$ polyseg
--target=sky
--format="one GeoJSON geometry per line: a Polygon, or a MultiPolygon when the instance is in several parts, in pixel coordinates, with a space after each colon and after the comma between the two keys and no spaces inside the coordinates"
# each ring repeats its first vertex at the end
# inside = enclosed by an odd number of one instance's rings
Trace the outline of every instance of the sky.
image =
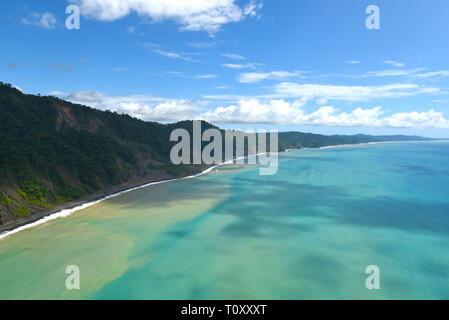
{"type": "Polygon", "coordinates": [[[445,0],[424,1],[420,0],[188,0],[4,0],[0,5],[0,33],[3,44],[0,54],[0,81],[10,83],[26,93],[52,95],[96,108],[124,113],[147,121],[170,122],[189,119],[205,119],[223,128],[292,130],[326,134],[403,134],[449,138],[449,2],[445,0]],[[65,21],[74,22],[65,11],[70,5],[80,9],[80,29],[68,29],[65,21]],[[367,19],[372,18],[373,11],[366,11],[372,4],[379,9],[378,21],[378,29],[367,28],[367,19]]]}

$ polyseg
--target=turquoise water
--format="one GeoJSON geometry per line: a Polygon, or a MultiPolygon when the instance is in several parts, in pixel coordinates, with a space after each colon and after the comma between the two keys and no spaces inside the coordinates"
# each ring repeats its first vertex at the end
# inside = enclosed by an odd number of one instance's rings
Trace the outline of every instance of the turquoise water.
{"type": "Polygon", "coordinates": [[[18,233],[0,241],[0,298],[89,299],[449,299],[449,143],[388,143],[372,145],[314,150],[300,150],[280,155],[279,172],[274,176],[260,176],[257,166],[224,166],[199,178],[144,188],[103,202],[66,218],[18,233]],[[68,291],[65,287],[65,267],[72,264],[79,265],[81,272],[81,291],[68,291]],[[365,268],[373,264],[380,268],[380,290],[367,290],[365,268]]]}

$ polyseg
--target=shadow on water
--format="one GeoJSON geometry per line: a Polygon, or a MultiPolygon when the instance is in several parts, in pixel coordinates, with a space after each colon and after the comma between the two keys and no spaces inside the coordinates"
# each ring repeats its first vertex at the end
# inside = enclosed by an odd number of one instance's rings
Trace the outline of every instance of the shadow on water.
{"type": "MultiPolygon", "coordinates": [[[[194,195],[201,198],[214,197],[218,193],[231,191],[227,197],[209,210],[191,219],[173,224],[155,243],[148,245],[144,251],[155,253],[154,259],[141,270],[128,271],[116,282],[111,283],[102,293],[103,297],[117,290],[122,284],[144,277],[152,279],[152,288],[142,288],[147,297],[168,295],[168,287],[182,284],[180,296],[198,299],[212,297],[209,289],[214,284],[198,283],[202,271],[212,273],[207,265],[213,257],[228,249],[227,244],[233,244],[230,250],[238,255],[240,249],[244,250],[247,243],[260,245],[262,249],[273,247],[279,258],[288,253],[289,257],[281,260],[293,279],[313,279],[312,284],[322,288],[333,288],[338,291],[327,296],[345,296],[337,289],[346,287],[342,275],[353,271],[352,266],[328,252],[340,252],[343,257],[358,249],[358,242],[333,242],[331,238],[348,235],[318,235],[321,224],[349,226],[348,231],[353,225],[367,232],[388,229],[408,232],[411,237],[415,233],[435,233],[449,237],[449,203],[438,203],[416,199],[395,198],[384,194],[380,196],[370,195],[355,197],[352,188],[348,185],[337,187],[298,183],[282,180],[282,175],[276,179],[254,177],[257,173],[249,171],[226,179],[227,186],[220,186],[220,179],[202,180],[190,185],[196,192],[186,192],[184,187],[168,189],[176,194],[176,199],[188,200],[194,195]],[[301,244],[302,237],[297,235],[316,232],[325,248],[316,248],[315,252],[296,252],[291,250],[301,244]],[[196,270],[196,258],[206,265],[205,269],[196,270]],[[180,262],[179,268],[169,267],[180,262]]],[[[422,273],[445,279],[444,265],[420,252],[421,261],[410,265],[422,273]]],[[[395,246],[387,241],[373,241],[373,252],[394,258],[403,256],[401,244],[395,246]]],[[[389,288],[388,292],[398,297],[404,294],[401,290],[408,287],[406,280],[393,274],[385,274],[389,288]]],[[[434,173],[419,164],[405,164],[397,170],[412,171],[419,175],[429,175],[434,173]]],[[[291,160],[338,162],[331,157],[299,157],[291,156],[291,160]]],[[[150,206],[166,206],[166,199],[156,199],[150,206]]],[[[291,176],[296,168],[283,167],[283,173],[291,176]]],[[[355,149],[332,149],[332,152],[347,152],[355,149]]],[[[238,284],[239,277],[233,272],[235,279],[225,279],[238,284]]],[[[364,283],[365,275],[361,268],[360,283],[364,283]]],[[[275,291],[273,296],[282,296],[283,292],[275,291]]],[[[283,290],[280,286],[273,285],[273,290],[283,290]]],[[[312,234],[309,241],[317,238],[312,234]]],[[[379,233],[371,233],[368,238],[379,233]]],[[[284,156],[282,160],[291,161],[284,156]]],[[[265,257],[258,257],[262,262],[265,257]]]]}
{"type": "Polygon", "coordinates": [[[294,234],[300,231],[311,230],[301,223],[301,217],[311,217],[323,219],[330,223],[336,223],[362,226],[368,228],[393,228],[406,231],[437,232],[449,236],[449,203],[424,203],[408,200],[400,200],[388,197],[369,197],[361,199],[354,199],[351,195],[350,190],[334,187],[326,187],[303,184],[292,183],[285,181],[271,181],[262,186],[260,181],[250,179],[236,178],[233,187],[233,195],[226,201],[220,204],[213,210],[215,214],[233,215],[237,220],[222,230],[222,232],[241,237],[265,237],[273,235],[288,237],[290,232],[294,234]],[[248,191],[251,184],[265,192],[250,192],[245,197],[241,195],[248,191]],[[266,201],[272,197],[269,208],[266,207],[266,201]],[[271,228],[273,232],[268,232],[271,228]]]}
{"type": "MultiPolygon", "coordinates": [[[[233,177],[229,185],[225,186],[215,179],[192,180],[164,186],[172,199],[179,201],[195,199],[211,199],[232,189],[229,197],[219,203],[212,209],[191,221],[183,228],[174,230],[177,239],[195,228],[190,223],[202,221],[212,215],[231,215],[236,219],[220,231],[230,236],[247,237],[288,237],[302,231],[314,231],[310,224],[303,223],[301,218],[314,218],[321,219],[325,222],[361,226],[368,228],[393,228],[406,231],[437,232],[445,235],[449,235],[449,203],[428,203],[413,199],[405,200],[384,196],[370,196],[354,198],[351,188],[296,183],[283,180],[251,178],[252,171],[247,174],[239,174],[233,177]],[[192,186],[186,191],[184,183],[188,183],[192,186]]],[[[167,206],[167,198],[157,196],[157,190],[155,196],[149,195],[147,201],[128,201],[122,202],[119,198],[111,200],[111,204],[115,201],[126,208],[135,209],[151,207],[160,208],[167,206]]],[[[412,164],[403,164],[401,170],[430,175],[436,173],[424,166],[412,164]]],[[[290,156],[296,160],[306,160],[336,162],[334,157],[304,157],[290,156]]],[[[356,148],[328,149],[333,152],[342,152],[358,150],[356,148]]],[[[139,200],[147,190],[145,189],[139,194],[135,192],[134,197],[139,200]]],[[[286,166],[282,168],[284,173],[296,169],[286,166]]],[[[283,154],[282,159],[290,157],[283,154]]]]}
{"type": "Polygon", "coordinates": [[[221,185],[214,182],[205,180],[193,182],[193,181],[178,181],[177,184],[154,186],[150,186],[119,197],[108,199],[108,203],[114,205],[119,206],[124,209],[137,210],[147,208],[155,208],[155,209],[167,207],[171,201],[181,201],[179,202],[190,200],[212,199],[216,198],[217,194],[224,194],[227,190],[226,185],[221,185]],[[192,183],[192,186],[186,190],[184,183],[188,182],[192,183]]]}
{"type": "Polygon", "coordinates": [[[298,184],[281,181],[268,182],[267,185],[261,186],[260,181],[245,179],[236,179],[236,187],[237,191],[231,198],[217,206],[213,211],[217,214],[232,215],[236,220],[221,231],[229,236],[250,237],[283,237],[293,236],[299,232],[304,231],[313,231],[312,227],[302,223],[298,217],[308,217],[332,218],[331,212],[325,213],[316,206],[321,194],[326,193],[326,198],[320,200],[320,206],[330,206],[338,199],[346,196],[343,190],[331,187],[323,187],[304,184],[298,184]],[[244,196],[241,195],[248,191],[247,184],[252,184],[265,191],[258,193],[249,193],[244,196]],[[269,208],[266,206],[267,200],[272,198],[269,208]],[[296,201],[301,201],[301,205],[295,205],[296,201]],[[294,194],[291,190],[295,190],[294,194]]]}
{"type": "Polygon", "coordinates": [[[360,201],[354,201],[345,204],[345,207],[339,210],[343,212],[337,218],[338,222],[341,223],[363,226],[369,228],[393,228],[406,231],[435,232],[441,233],[445,235],[449,235],[449,203],[422,203],[410,201],[401,201],[385,197],[370,200],[360,201]]]}

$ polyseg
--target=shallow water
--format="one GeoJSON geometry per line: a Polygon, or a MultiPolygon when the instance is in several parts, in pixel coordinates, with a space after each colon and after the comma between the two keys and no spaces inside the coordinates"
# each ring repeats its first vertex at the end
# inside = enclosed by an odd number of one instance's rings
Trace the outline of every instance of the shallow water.
{"type": "Polygon", "coordinates": [[[10,236],[0,241],[0,299],[79,299],[421,299],[449,299],[449,143],[389,143],[373,145],[315,150],[300,150],[280,155],[279,172],[274,176],[260,176],[257,166],[222,166],[207,175],[194,179],[167,183],[137,190],[100,203],[72,215],[10,236]],[[381,273],[381,290],[367,290],[365,268],[370,265],[378,265],[381,273]],[[67,290],[65,268],[76,264],[81,270],[81,290],[67,290]]]}

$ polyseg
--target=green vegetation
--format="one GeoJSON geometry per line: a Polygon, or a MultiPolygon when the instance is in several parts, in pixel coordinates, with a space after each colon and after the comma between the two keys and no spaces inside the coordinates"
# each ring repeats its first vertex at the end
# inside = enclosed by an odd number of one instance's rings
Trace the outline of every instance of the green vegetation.
{"type": "Polygon", "coordinates": [[[55,190],[52,194],[55,200],[55,202],[59,204],[67,202],[74,199],[78,199],[83,197],[84,196],[88,195],[87,191],[81,187],[77,187],[73,186],[75,187],[66,187],[55,190]]]}
{"type": "Polygon", "coordinates": [[[329,136],[305,133],[297,132],[283,132],[279,134],[279,149],[282,150],[291,149],[314,148],[337,145],[344,145],[365,143],[374,142],[399,141],[426,141],[430,139],[414,136],[377,136],[359,135],[349,136],[339,135],[329,136]]]}
{"type": "Polygon", "coordinates": [[[12,202],[11,201],[7,196],[0,192],[0,204],[2,204],[4,206],[9,206],[7,207],[11,206],[12,202]]]}
{"type": "Polygon", "coordinates": [[[13,213],[16,217],[21,218],[22,218],[30,214],[30,209],[26,207],[19,207],[19,208],[13,211],[13,213]]]}
{"type": "Polygon", "coordinates": [[[22,198],[26,200],[31,204],[37,206],[46,207],[46,204],[44,203],[48,197],[49,192],[48,189],[43,186],[36,178],[31,176],[27,176],[19,180],[19,187],[18,192],[22,198]]]}
{"type": "Polygon", "coordinates": [[[166,171],[172,175],[176,177],[182,176],[185,172],[184,166],[180,165],[177,166],[173,165],[174,166],[170,166],[166,167],[166,171]]]}

